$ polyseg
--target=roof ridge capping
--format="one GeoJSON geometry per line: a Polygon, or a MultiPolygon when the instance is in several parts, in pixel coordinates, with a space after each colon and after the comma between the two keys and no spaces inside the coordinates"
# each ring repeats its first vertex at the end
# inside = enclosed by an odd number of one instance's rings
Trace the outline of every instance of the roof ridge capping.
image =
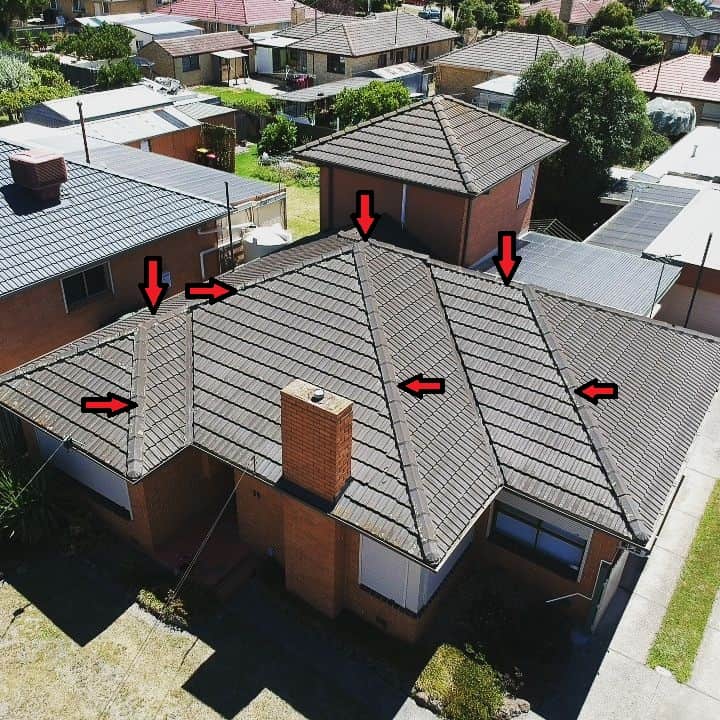
{"type": "Polygon", "coordinates": [[[419,474],[415,455],[409,434],[393,367],[386,341],[364,252],[365,243],[359,242],[353,246],[352,250],[361,291],[366,307],[371,335],[374,342],[384,390],[386,396],[396,442],[407,484],[411,508],[418,529],[421,549],[426,560],[431,564],[437,564],[442,558],[437,542],[435,528],[419,474]]]}
{"type": "Polygon", "coordinates": [[[523,286],[521,290],[534,317],[560,375],[563,380],[570,398],[585,428],[591,443],[616,497],[625,521],[635,541],[644,545],[650,540],[650,533],[639,513],[639,507],[622,477],[620,476],[594,413],[590,408],[577,400],[571,388],[579,385],[577,378],[567,362],[553,333],[543,307],[532,286],[523,286]]]}

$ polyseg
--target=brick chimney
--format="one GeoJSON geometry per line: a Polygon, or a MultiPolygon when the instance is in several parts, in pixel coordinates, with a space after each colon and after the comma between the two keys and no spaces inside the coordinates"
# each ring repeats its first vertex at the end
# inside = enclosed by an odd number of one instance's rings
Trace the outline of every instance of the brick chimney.
{"type": "Polygon", "coordinates": [[[572,16],[573,2],[575,0],[561,0],[558,18],[566,24],[570,23],[571,17],[572,16]]]}
{"type": "Polygon", "coordinates": [[[63,156],[55,153],[37,149],[20,151],[9,157],[9,163],[13,180],[15,184],[28,190],[41,202],[51,204],[58,203],[60,199],[60,189],[62,184],[67,181],[67,170],[63,156]]]}
{"type": "Polygon", "coordinates": [[[710,65],[710,71],[716,74],[720,74],[720,52],[713,52],[711,56],[710,65]]]}
{"type": "Polygon", "coordinates": [[[305,12],[305,7],[300,5],[296,6],[292,6],[290,13],[290,21],[292,26],[294,26],[305,22],[306,17],[305,12]]]}
{"type": "Polygon", "coordinates": [[[281,390],[281,423],[283,476],[286,480],[328,503],[334,503],[351,474],[352,433],[352,403],[344,398],[324,391],[316,386],[301,380],[294,380],[281,390]]]}

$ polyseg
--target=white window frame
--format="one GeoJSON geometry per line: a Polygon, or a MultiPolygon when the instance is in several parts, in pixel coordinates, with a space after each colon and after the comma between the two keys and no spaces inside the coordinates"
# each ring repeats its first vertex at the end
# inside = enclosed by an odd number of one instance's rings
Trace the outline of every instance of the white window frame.
{"type": "Polygon", "coordinates": [[[93,299],[99,297],[109,291],[113,296],[115,293],[111,269],[109,261],[85,268],[77,272],[64,275],[59,281],[62,296],[66,314],[68,314],[74,310],[84,306],[93,299]],[[65,293],[64,280],[78,275],[83,276],[83,282],[85,285],[86,295],[84,299],[69,306],[65,293]],[[84,273],[104,265],[107,286],[103,291],[89,295],[87,293],[87,285],[84,277],[84,273]]]}
{"type": "Polygon", "coordinates": [[[536,164],[525,168],[521,174],[517,202],[517,208],[529,201],[533,195],[537,165],[536,164]]]}

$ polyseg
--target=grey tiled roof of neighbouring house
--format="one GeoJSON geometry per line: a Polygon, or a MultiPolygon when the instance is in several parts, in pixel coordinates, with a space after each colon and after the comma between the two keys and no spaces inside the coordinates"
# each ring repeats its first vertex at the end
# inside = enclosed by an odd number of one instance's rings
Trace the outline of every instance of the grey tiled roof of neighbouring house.
{"type": "Polygon", "coordinates": [[[560,150],[567,143],[559,139],[448,96],[437,95],[396,111],[309,143],[297,149],[296,153],[300,158],[323,165],[334,165],[465,195],[479,195],[525,168],[560,150]]]}
{"type": "Polygon", "coordinates": [[[701,18],[687,17],[668,9],[646,14],[635,19],[635,27],[642,31],[660,34],[694,38],[706,34],[720,34],[720,18],[701,18]]]}
{"type": "MultiPolygon", "coordinates": [[[[339,55],[349,57],[356,57],[385,52],[394,49],[426,44],[444,40],[451,40],[459,37],[457,33],[447,29],[442,24],[434,23],[405,12],[385,12],[368,16],[357,22],[346,22],[334,24],[327,29],[303,38],[294,43],[290,47],[304,51],[339,55]]],[[[304,26],[313,25],[311,21],[304,23],[304,26]]]]}
{"type": "Polygon", "coordinates": [[[276,33],[275,36],[294,38],[299,40],[313,37],[326,31],[347,23],[362,22],[365,18],[358,16],[340,15],[328,14],[318,16],[316,20],[311,13],[310,19],[276,33]]]}
{"type": "Polygon", "coordinates": [[[179,57],[194,54],[205,54],[228,49],[248,49],[253,47],[253,43],[237,31],[226,31],[166,39],[155,39],[153,42],[173,57],[179,57]]]}
{"type": "MultiPolygon", "coordinates": [[[[680,267],[664,264],[627,253],[534,232],[529,232],[517,240],[517,253],[522,259],[514,277],[515,282],[532,285],[617,309],[646,316],[677,280],[681,271],[680,267]]],[[[494,276],[499,274],[491,261],[478,268],[494,276]]]]}
{"type": "MultiPolygon", "coordinates": [[[[150,153],[122,145],[113,145],[91,150],[91,167],[121,173],[126,176],[199,198],[222,204],[226,203],[225,183],[228,183],[231,204],[235,205],[256,199],[285,193],[284,189],[279,191],[277,184],[240,176],[156,153],[150,153]]],[[[67,159],[84,163],[84,152],[77,151],[66,155],[67,159]]]]}
{"type": "Polygon", "coordinates": [[[683,209],[686,204],[675,204],[655,202],[642,199],[634,199],[598,228],[584,241],[589,244],[605,247],[637,255],[641,255],[645,249],[670,223],[683,209]]]}
{"type": "Polygon", "coordinates": [[[555,294],[516,285],[507,287],[493,278],[376,242],[360,243],[343,234],[299,245],[238,267],[223,278],[238,288],[238,294],[214,306],[170,298],[155,318],[143,311],[0,377],[0,404],[59,437],[71,436],[78,449],[132,480],[138,480],[181,449],[192,444],[273,484],[281,479],[280,388],[299,377],[353,401],[353,474],[331,514],[431,566],[436,565],[502,486],[641,545],[660,520],[685,454],[720,381],[720,341],[555,294]],[[139,401],[138,409],[114,419],[80,418],[78,398],[110,389],[139,401]],[[447,377],[447,393],[418,400],[400,395],[395,383],[416,372],[447,377]],[[596,375],[619,383],[620,398],[595,408],[575,396],[571,389],[596,375]]]}
{"type": "Polygon", "coordinates": [[[614,56],[626,61],[623,57],[595,43],[590,42],[576,47],[551,36],[514,32],[502,32],[438,57],[431,61],[431,65],[449,65],[455,67],[520,75],[542,55],[549,52],[555,52],[563,59],[574,57],[584,59],[589,63],[596,62],[610,56],[614,56]]]}
{"type": "Polygon", "coordinates": [[[0,141],[0,185],[4,186],[0,205],[0,295],[22,290],[29,286],[103,261],[117,254],[159,238],[222,216],[225,210],[221,205],[117,174],[68,161],[68,181],[61,187],[61,203],[47,207],[39,206],[28,191],[14,184],[11,176],[8,158],[23,148],[0,141]]]}

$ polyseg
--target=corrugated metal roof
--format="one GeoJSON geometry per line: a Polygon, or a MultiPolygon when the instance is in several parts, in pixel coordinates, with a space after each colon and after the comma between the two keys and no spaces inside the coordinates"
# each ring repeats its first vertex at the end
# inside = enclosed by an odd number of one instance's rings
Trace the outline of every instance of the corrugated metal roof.
{"type": "Polygon", "coordinates": [[[623,57],[592,42],[575,46],[551,36],[517,32],[502,32],[431,60],[432,65],[445,65],[481,71],[520,75],[526,70],[542,55],[549,52],[555,52],[563,59],[578,57],[589,63],[595,62],[610,56],[614,56],[626,61],[623,57]]]}
{"type": "Polygon", "coordinates": [[[117,254],[188,227],[222,216],[224,210],[220,205],[124,176],[68,161],[68,181],[62,186],[60,203],[49,207],[39,206],[29,192],[13,183],[7,158],[23,148],[0,141],[0,185],[4,187],[0,203],[0,295],[23,290],[29,286],[102,261],[117,254]]]}
{"type": "Polygon", "coordinates": [[[326,98],[334,97],[345,89],[356,89],[367,85],[374,80],[377,81],[377,78],[358,76],[353,77],[321,84],[293,91],[282,93],[276,96],[279,100],[290,102],[310,103],[326,98]]]}
{"type": "MultiPolygon", "coordinates": [[[[94,168],[115,172],[197,198],[201,198],[224,205],[226,201],[225,183],[229,183],[230,202],[234,205],[262,197],[284,193],[276,184],[245,177],[155,153],[149,153],[122,145],[112,145],[93,150],[91,154],[91,164],[94,168]]],[[[69,160],[84,163],[84,152],[77,151],[66,156],[69,160]]]]}
{"type": "MultiPolygon", "coordinates": [[[[518,254],[522,259],[514,277],[515,282],[533,285],[613,308],[646,316],[676,281],[680,274],[681,268],[598,246],[577,242],[539,233],[531,232],[521,237],[517,242],[518,254]]],[[[493,264],[490,262],[479,268],[495,276],[499,275],[493,264]]]]}
{"type": "Polygon", "coordinates": [[[686,205],[698,191],[694,189],[658,183],[656,179],[651,182],[643,179],[641,174],[637,179],[634,177],[618,179],[613,185],[611,189],[601,197],[601,201],[613,204],[626,204],[635,199],[681,206],[686,205]]]}
{"type": "Polygon", "coordinates": [[[299,157],[323,165],[340,166],[466,195],[476,195],[486,191],[526,167],[561,149],[565,141],[447,96],[436,96],[302,146],[295,152],[299,157]]]}
{"type": "Polygon", "coordinates": [[[183,113],[199,121],[209,118],[234,113],[233,109],[223,105],[206,102],[192,102],[190,103],[183,103],[175,105],[175,110],[183,113]]]}
{"type": "Polygon", "coordinates": [[[275,483],[281,478],[280,388],[298,377],[351,400],[354,408],[352,477],[332,514],[428,564],[436,564],[502,485],[640,544],[658,522],[682,462],[720,381],[720,342],[712,338],[543,291],[534,291],[376,242],[358,243],[342,234],[288,249],[241,266],[223,278],[240,292],[213,307],[171,297],[156,318],[142,312],[1,377],[0,403],[60,437],[70,434],[79,449],[127,476],[139,478],[189,443],[275,483]],[[78,397],[110,390],[144,399],[132,414],[114,419],[80,418],[78,397]],[[418,400],[398,395],[396,383],[417,371],[446,377],[447,393],[418,400]],[[594,408],[571,392],[583,380],[596,376],[619,383],[620,398],[594,408]]]}

